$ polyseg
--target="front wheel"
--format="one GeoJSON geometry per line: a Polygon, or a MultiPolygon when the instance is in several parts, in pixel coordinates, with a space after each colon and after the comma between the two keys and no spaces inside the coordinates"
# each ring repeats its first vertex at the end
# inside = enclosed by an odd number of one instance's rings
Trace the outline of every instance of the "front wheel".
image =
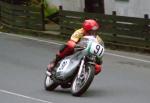
{"type": "Polygon", "coordinates": [[[50,76],[46,75],[44,82],[44,84],[45,90],[52,91],[59,85],[53,81],[50,76]]]}
{"type": "Polygon", "coordinates": [[[73,96],[81,96],[89,87],[94,78],[95,74],[95,69],[93,65],[87,65],[86,67],[85,65],[84,72],[83,74],[82,72],[80,77],[76,76],[72,84],[71,91],[73,96]]]}

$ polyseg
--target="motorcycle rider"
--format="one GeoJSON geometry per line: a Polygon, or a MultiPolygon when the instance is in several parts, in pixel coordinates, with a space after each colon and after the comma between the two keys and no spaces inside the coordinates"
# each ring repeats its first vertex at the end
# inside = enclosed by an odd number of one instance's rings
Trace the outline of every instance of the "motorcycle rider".
{"type": "MultiPolygon", "coordinates": [[[[80,40],[83,36],[92,35],[96,37],[97,41],[98,42],[102,44],[104,44],[103,41],[97,34],[98,29],[100,29],[100,25],[98,24],[96,20],[90,19],[88,19],[84,21],[82,25],[82,28],[79,29],[74,32],[71,37],[69,41],[64,45],[62,47],[56,55],[56,58],[49,64],[47,68],[48,72],[50,72],[55,66],[58,62],[58,61],[67,56],[73,53],[74,52],[74,48],[75,46],[80,40]]],[[[95,70],[95,75],[101,72],[102,64],[102,59],[97,57],[96,59],[95,70]]]]}

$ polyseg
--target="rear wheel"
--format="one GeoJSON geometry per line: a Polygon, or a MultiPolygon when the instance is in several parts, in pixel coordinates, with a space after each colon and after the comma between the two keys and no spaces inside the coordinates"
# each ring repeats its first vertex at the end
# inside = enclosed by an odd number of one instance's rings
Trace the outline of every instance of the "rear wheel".
{"type": "Polygon", "coordinates": [[[76,76],[72,84],[71,91],[73,96],[81,96],[89,87],[94,78],[95,73],[95,69],[93,65],[88,65],[86,66],[85,66],[84,71],[83,73],[83,70],[81,74],[79,78],[78,75],[76,76]]]}
{"type": "Polygon", "coordinates": [[[46,75],[44,82],[44,84],[45,90],[52,91],[59,85],[53,81],[50,76],[46,75]]]}

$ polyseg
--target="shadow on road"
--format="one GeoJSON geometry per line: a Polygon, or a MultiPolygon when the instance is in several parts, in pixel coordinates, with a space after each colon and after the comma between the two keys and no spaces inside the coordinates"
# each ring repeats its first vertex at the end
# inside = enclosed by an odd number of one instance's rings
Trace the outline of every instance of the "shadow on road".
{"type": "MultiPolygon", "coordinates": [[[[84,98],[89,97],[95,97],[95,98],[107,96],[109,93],[107,91],[100,89],[102,90],[93,89],[89,89],[80,97],[86,97],[84,98]]],[[[56,95],[61,95],[66,96],[71,95],[71,91],[72,90],[68,89],[57,88],[57,89],[53,91],[49,91],[47,92],[51,92],[56,95]]]]}

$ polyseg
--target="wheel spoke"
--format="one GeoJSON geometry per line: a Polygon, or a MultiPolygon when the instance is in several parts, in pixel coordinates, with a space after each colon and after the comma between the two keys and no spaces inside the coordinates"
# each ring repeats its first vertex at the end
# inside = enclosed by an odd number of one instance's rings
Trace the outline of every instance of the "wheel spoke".
{"type": "Polygon", "coordinates": [[[86,82],[89,76],[89,67],[88,70],[84,71],[84,73],[83,75],[82,73],[80,78],[76,78],[74,84],[73,83],[74,86],[73,87],[75,91],[77,91],[82,88],[82,85],[83,87],[86,82]]]}

